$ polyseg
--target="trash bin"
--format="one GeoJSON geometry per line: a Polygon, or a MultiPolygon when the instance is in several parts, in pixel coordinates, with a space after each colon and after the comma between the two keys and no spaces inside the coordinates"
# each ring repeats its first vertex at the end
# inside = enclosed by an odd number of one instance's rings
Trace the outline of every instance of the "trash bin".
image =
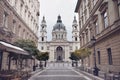
{"type": "Polygon", "coordinates": [[[93,71],[93,74],[96,76],[98,76],[99,68],[95,67],[93,71]]]}
{"type": "Polygon", "coordinates": [[[36,66],[33,66],[33,71],[37,70],[36,69],[36,66]]]}

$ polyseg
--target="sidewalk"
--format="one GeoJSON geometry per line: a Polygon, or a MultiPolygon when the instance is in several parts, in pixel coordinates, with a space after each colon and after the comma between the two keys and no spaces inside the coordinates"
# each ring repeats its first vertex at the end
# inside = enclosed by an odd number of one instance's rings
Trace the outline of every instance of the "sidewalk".
{"type": "Polygon", "coordinates": [[[30,74],[33,75],[41,71],[42,71],[42,69],[38,69],[36,70],[31,72],[30,74]]]}
{"type": "Polygon", "coordinates": [[[94,76],[94,75],[81,70],[76,68],[74,68],[75,70],[87,76],[93,80],[105,80],[97,76],[94,76]]]}

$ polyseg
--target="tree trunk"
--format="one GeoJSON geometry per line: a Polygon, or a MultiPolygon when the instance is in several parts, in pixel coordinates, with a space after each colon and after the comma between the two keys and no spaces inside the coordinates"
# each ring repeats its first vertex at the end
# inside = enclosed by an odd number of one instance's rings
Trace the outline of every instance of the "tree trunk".
{"type": "Polygon", "coordinates": [[[45,63],[44,67],[46,67],[47,63],[46,59],[45,61],[45,63]]]}
{"type": "Polygon", "coordinates": [[[72,59],[72,67],[74,67],[74,63],[72,59]]]}
{"type": "Polygon", "coordinates": [[[76,61],[76,67],[78,67],[78,61],[76,61]]]}
{"type": "Polygon", "coordinates": [[[8,70],[10,70],[11,64],[11,57],[7,57],[9,58],[8,61],[8,70]]]}
{"type": "Polygon", "coordinates": [[[40,59],[40,64],[39,65],[41,69],[43,65],[42,66],[42,61],[40,59]]]}
{"type": "Polygon", "coordinates": [[[22,69],[22,64],[23,60],[21,58],[20,63],[20,69],[22,69]]]}
{"type": "Polygon", "coordinates": [[[81,66],[83,66],[84,62],[82,58],[81,61],[81,66]]]}

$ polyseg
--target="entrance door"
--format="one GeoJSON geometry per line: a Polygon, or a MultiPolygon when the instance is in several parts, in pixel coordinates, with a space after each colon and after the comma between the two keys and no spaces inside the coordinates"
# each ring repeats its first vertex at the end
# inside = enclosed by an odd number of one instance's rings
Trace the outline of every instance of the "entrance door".
{"type": "Polygon", "coordinates": [[[63,49],[60,45],[58,48],[57,46],[56,53],[57,51],[57,56],[56,57],[57,61],[63,61],[63,49]]]}

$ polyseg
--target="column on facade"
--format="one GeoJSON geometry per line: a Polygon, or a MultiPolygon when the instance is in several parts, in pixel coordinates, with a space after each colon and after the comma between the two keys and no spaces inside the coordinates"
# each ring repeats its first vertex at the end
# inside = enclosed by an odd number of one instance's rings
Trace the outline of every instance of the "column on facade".
{"type": "Polygon", "coordinates": [[[79,38],[80,38],[80,46],[82,46],[82,43],[81,34],[79,38]]]}
{"type": "Polygon", "coordinates": [[[69,61],[69,58],[68,58],[70,55],[68,49],[69,51],[69,46],[65,46],[65,59],[64,57],[65,60],[63,61],[69,61]]]}
{"type": "Polygon", "coordinates": [[[103,29],[104,23],[103,25],[103,20],[100,10],[98,13],[98,20],[99,30],[99,34],[103,29]]]}
{"type": "Polygon", "coordinates": [[[85,30],[84,32],[84,44],[88,43],[87,42],[87,39],[86,41],[87,37],[85,30]]]}
{"type": "Polygon", "coordinates": [[[88,43],[91,39],[90,35],[91,35],[90,31],[90,27],[88,27],[88,43]]]}
{"type": "Polygon", "coordinates": [[[110,0],[108,3],[108,11],[109,15],[108,13],[109,17],[109,25],[112,25],[116,19],[117,20],[119,17],[119,13],[118,15],[119,11],[118,13],[118,7],[117,0],[112,1],[114,0],[110,0]],[[112,16],[111,17],[111,15],[112,15],[112,16]]]}
{"type": "Polygon", "coordinates": [[[81,46],[83,46],[83,35],[81,33],[81,46]]]}
{"type": "Polygon", "coordinates": [[[85,45],[85,32],[83,32],[82,36],[83,34],[83,45],[85,45]]]}

